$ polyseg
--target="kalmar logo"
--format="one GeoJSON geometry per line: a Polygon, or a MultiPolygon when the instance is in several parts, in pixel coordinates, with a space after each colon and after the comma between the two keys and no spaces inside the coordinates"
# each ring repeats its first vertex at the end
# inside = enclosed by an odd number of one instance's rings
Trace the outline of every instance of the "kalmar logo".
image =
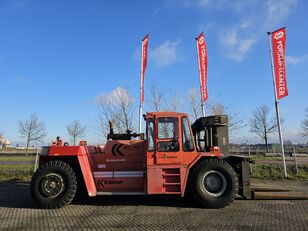
{"type": "Polygon", "coordinates": [[[200,37],[199,39],[199,43],[200,45],[204,43],[204,37],[200,37]]]}
{"type": "Polygon", "coordinates": [[[284,36],[284,32],[283,31],[279,31],[281,32],[277,32],[274,36],[275,37],[273,38],[277,40],[283,37],[284,36]]]}

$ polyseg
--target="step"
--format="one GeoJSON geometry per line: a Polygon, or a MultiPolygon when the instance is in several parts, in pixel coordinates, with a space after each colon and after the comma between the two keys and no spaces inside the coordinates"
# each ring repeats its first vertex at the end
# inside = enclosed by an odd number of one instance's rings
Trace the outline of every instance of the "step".
{"type": "Polygon", "coordinates": [[[163,192],[163,194],[181,194],[181,192],[163,192]]]}
{"type": "Polygon", "coordinates": [[[180,176],[180,174],[162,174],[162,176],[180,176]]]}
{"type": "Polygon", "coordinates": [[[182,185],[179,183],[170,183],[167,182],[163,183],[163,185],[182,185]]]}
{"type": "Polygon", "coordinates": [[[145,193],[143,192],[97,192],[96,195],[145,195],[145,193]]]}

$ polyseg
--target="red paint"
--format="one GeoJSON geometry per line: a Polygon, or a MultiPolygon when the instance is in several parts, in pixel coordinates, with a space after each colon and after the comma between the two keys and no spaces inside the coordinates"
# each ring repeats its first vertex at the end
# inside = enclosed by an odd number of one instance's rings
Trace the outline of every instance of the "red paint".
{"type": "Polygon", "coordinates": [[[140,101],[142,105],[144,102],[144,85],[145,73],[147,65],[147,54],[148,46],[149,34],[148,34],[143,38],[142,43],[142,58],[141,75],[141,90],[140,101]]]}
{"type": "Polygon", "coordinates": [[[70,156],[83,155],[87,155],[86,146],[50,146],[49,152],[49,156],[70,156]]]}
{"type": "Polygon", "coordinates": [[[78,156],[78,159],[79,163],[82,173],[84,181],[85,182],[89,197],[90,196],[95,196],[97,191],[96,188],[93,177],[92,172],[92,170],[89,163],[89,157],[86,155],[81,155],[83,156],[78,156]]]}
{"type": "Polygon", "coordinates": [[[208,98],[207,86],[207,82],[208,62],[208,56],[207,52],[206,43],[204,35],[204,33],[202,32],[197,39],[197,46],[198,58],[199,72],[201,92],[201,97],[203,104],[208,98]]]}
{"type": "Polygon", "coordinates": [[[184,151],[183,133],[182,122],[182,118],[187,117],[188,114],[172,112],[155,112],[151,113],[147,113],[146,119],[154,121],[154,126],[153,130],[154,138],[154,147],[153,151],[147,150],[147,140],[110,140],[103,146],[87,146],[83,141],[81,146],[51,146],[49,150],[48,159],[52,159],[54,157],[58,159],[64,159],[70,156],[77,156],[78,161],[89,196],[95,196],[98,192],[103,193],[128,193],[161,194],[178,194],[184,196],[186,186],[190,169],[203,157],[218,157],[223,156],[218,147],[212,147],[210,152],[202,153],[198,152],[193,142],[194,150],[188,151],[184,151]],[[166,117],[178,122],[174,127],[178,144],[178,150],[170,151],[158,151],[158,142],[171,142],[173,138],[158,138],[158,132],[159,128],[157,122],[166,117]]]}
{"type": "Polygon", "coordinates": [[[277,97],[277,99],[280,99],[286,96],[288,96],[288,90],[286,78],[286,65],[285,56],[286,36],[286,32],[285,28],[281,28],[281,29],[271,33],[272,46],[273,56],[274,67],[276,87],[277,97]]]}

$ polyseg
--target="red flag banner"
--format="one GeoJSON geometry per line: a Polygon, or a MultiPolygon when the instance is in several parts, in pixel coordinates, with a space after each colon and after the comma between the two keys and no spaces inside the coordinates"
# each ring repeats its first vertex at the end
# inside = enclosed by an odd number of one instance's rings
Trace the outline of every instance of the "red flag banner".
{"type": "Polygon", "coordinates": [[[286,77],[286,65],[285,56],[286,36],[286,32],[285,28],[282,28],[278,30],[271,33],[272,48],[273,56],[274,69],[276,86],[277,98],[278,100],[286,96],[288,96],[288,91],[286,77]]]}
{"type": "Polygon", "coordinates": [[[140,101],[142,105],[144,102],[144,84],[145,74],[147,63],[147,54],[148,44],[149,34],[147,34],[142,41],[142,52],[141,69],[141,88],[140,101]]]}
{"type": "Polygon", "coordinates": [[[202,32],[197,39],[198,60],[199,68],[199,73],[201,92],[201,98],[203,103],[208,99],[207,86],[207,75],[208,61],[206,45],[204,34],[203,32],[202,32]]]}

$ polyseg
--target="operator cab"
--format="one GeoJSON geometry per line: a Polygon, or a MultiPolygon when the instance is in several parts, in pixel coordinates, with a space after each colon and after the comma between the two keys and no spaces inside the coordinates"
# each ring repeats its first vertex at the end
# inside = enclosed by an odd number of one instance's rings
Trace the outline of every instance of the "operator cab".
{"type": "Polygon", "coordinates": [[[187,114],[182,113],[170,112],[150,112],[145,116],[146,120],[146,137],[147,159],[147,165],[174,164],[179,164],[186,165],[191,159],[195,158],[197,154],[191,128],[187,114]]]}

